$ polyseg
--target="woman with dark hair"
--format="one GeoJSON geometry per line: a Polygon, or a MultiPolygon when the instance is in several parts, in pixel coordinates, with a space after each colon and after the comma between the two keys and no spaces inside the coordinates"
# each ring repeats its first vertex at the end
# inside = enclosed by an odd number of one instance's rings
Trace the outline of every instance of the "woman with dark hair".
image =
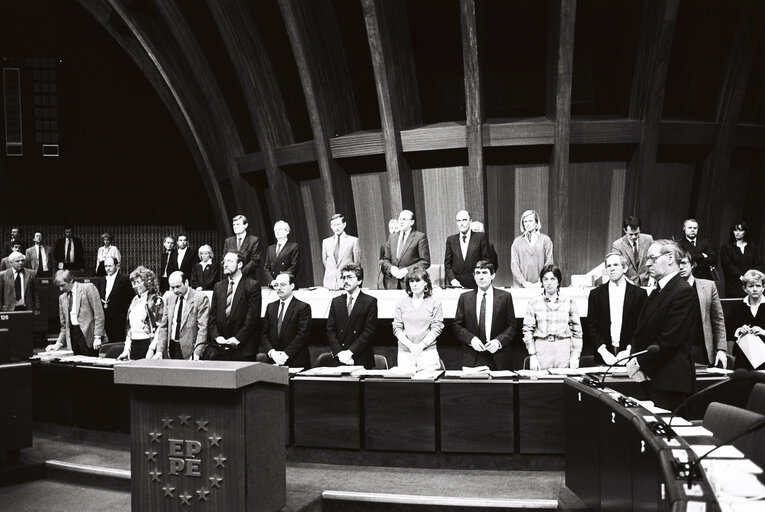
{"type": "Polygon", "coordinates": [[[578,309],[575,302],[570,298],[559,295],[562,276],[560,269],[554,265],[544,265],[539,275],[543,290],[542,294],[533,297],[529,300],[523,323],[523,339],[529,354],[529,369],[536,370],[551,368],[578,368],[582,347],[582,331],[578,309]]]}
{"type": "Polygon", "coordinates": [[[748,238],[749,227],[746,222],[741,221],[734,224],[731,229],[730,241],[720,249],[720,260],[725,282],[725,298],[744,297],[745,294],[740,281],[745,272],[750,269],[761,269],[757,247],[748,238]]]}
{"type": "Polygon", "coordinates": [[[765,342],[765,307],[763,307],[763,292],[765,285],[765,274],[756,269],[749,269],[741,278],[742,288],[746,296],[743,301],[735,305],[727,316],[726,323],[728,334],[728,339],[736,342],[733,347],[732,354],[735,358],[734,369],[743,368],[748,370],[759,369],[765,369],[765,364],[761,364],[755,369],[739,345],[739,340],[745,335],[751,335],[759,337],[761,342],[765,342]]]}
{"type": "Polygon", "coordinates": [[[405,286],[408,297],[404,298],[396,305],[392,324],[393,332],[398,341],[398,367],[405,370],[415,371],[440,369],[441,364],[436,346],[437,338],[444,328],[442,307],[441,302],[431,296],[433,288],[428,273],[420,267],[414,267],[405,278],[405,286]]]}
{"type": "Polygon", "coordinates": [[[118,358],[122,360],[127,359],[135,360],[146,358],[158,324],[163,312],[164,304],[158,292],[158,282],[155,273],[143,266],[138,266],[130,275],[131,284],[136,294],[128,308],[127,321],[128,326],[125,341],[125,348],[118,358]]]}
{"type": "Polygon", "coordinates": [[[97,276],[106,276],[106,273],[104,265],[104,260],[108,257],[113,257],[119,265],[122,261],[120,252],[116,246],[112,245],[112,237],[109,232],[104,232],[101,236],[103,244],[98,250],[95,274],[97,276]]]}

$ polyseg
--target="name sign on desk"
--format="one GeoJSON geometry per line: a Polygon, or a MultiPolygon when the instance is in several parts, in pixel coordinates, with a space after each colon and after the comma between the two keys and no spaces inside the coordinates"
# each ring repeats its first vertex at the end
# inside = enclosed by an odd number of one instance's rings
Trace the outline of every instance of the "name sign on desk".
{"type": "Polygon", "coordinates": [[[151,485],[157,492],[161,491],[165,502],[178,500],[181,505],[191,506],[192,500],[196,502],[207,502],[212,494],[220,489],[226,475],[226,464],[228,460],[224,439],[210,422],[203,418],[196,418],[184,413],[173,416],[165,414],[158,425],[146,434],[149,440],[148,448],[144,453],[151,485]]]}

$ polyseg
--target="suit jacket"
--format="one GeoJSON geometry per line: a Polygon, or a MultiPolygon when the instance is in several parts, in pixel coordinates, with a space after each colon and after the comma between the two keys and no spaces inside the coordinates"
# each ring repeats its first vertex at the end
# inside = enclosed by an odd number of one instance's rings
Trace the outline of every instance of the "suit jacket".
{"type": "MultiPolygon", "coordinates": [[[[77,297],[74,301],[80,304],[73,304],[73,309],[77,307],[77,320],[88,347],[92,349],[95,336],[101,336],[103,343],[108,341],[104,329],[104,314],[97,288],[91,283],[77,283],[77,297]]],[[[56,343],[71,349],[70,320],[68,298],[68,293],[62,293],[59,297],[59,313],[61,329],[56,343]]]]}
{"type": "MultiPolygon", "coordinates": [[[[721,350],[727,352],[726,329],[724,316],[721,303],[715,282],[702,279],[694,279],[694,282],[699,301],[703,336],[703,345],[705,348],[706,359],[705,364],[714,364],[716,351],[721,350]]],[[[697,358],[697,362],[701,362],[697,358]]]]}
{"type": "MultiPolygon", "coordinates": [[[[207,296],[202,292],[189,288],[188,297],[184,300],[181,315],[181,326],[178,336],[182,353],[184,359],[189,359],[196,352],[200,357],[206,345],[207,337],[208,315],[210,306],[207,296]]],[[[157,342],[156,353],[163,353],[167,358],[170,333],[172,332],[172,326],[176,321],[174,315],[178,297],[173,293],[167,296],[164,313],[158,326],[155,338],[157,342]]]]}
{"type": "Polygon", "coordinates": [[[0,253],[0,257],[5,257],[9,255],[12,251],[12,246],[15,242],[21,245],[21,252],[23,253],[27,247],[25,241],[21,239],[9,240],[3,243],[2,252],[0,253]]]}
{"type": "Polygon", "coordinates": [[[200,262],[193,266],[190,279],[190,285],[195,289],[201,286],[203,290],[213,291],[215,285],[220,279],[220,267],[217,263],[211,262],[206,268],[205,270],[202,270],[202,266],[200,262]]]}
{"type": "Polygon", "coordinates": [[[473,276],[474,267],[477,262],[481,260],[487,260],[491,261],[491,255],[487,241],[483,233],[475,232],[470,234],[465,258],[463,258],[460,242],[461,233],[455,234],[448,237],[446,241],[446,245],[444,261],[445,272],[447,284],[451,284],[452,279],[457,279],[463,287],[467,288],[476,289],[477,285],[473,276]]]}
{"type": "Polygon", "coordinates": [[[57,239],[54,246],[54,259],[57,263],[57,265],[63,264],[63,269],[72,270],[83,270],[85,266],[84,261],[84,251],[81,239],[74,237],[73,236],[72,241],[74,249],[74,257],[72,262],[66,263],[66,257],[65,253],[66,243],[66,238],[61,238],[57,239]]]}
{"type": "Polygon", "coordinates": [[[178,270],[177,261],[177,253],[175,249],[170,251],[170,252],[163,250],[160,260],[160,264],[157,273],[157,277],[166,281],[169,278],[170,274],[178,270]],[[165,278],[164,276],[165,274],[165,268],[167,269],[165,278]]]}
{"type": "MultiPolygon", "coordinates": [[[[0,310],[5,311],[14,311],[16,302],[15,290],[14,273],[13,268],[8,268],[0,273],[0,300],[2,300],[2,306],[0,310]]],[[[36,277],[36,273],[33,269],[24,268],[24,303],[27,311],[39,311],[40,307],[39,297],[37,293],[36,285],[35,281],[36,277]]]]}
{"type": "Polygon", "coordinates": [[[336,236],[325,238],[322,242],[322,261],[325,268],[325,272],[323,280],[323,287],[334,290],[341,289],[342,285],[340,278],[342,269],[347,264],[360,262],[360,258],[358,238],[342,233],[340,237],[339,259],[337,261],[334,255],[336,240],[336,236]]]}
{"type": "Polygon", "coordinates": [[[234,337],[240,342],[239,346],[231,351],[231,360],[254,360],[257,353],[257,333],[262,305],[261,290],[258,282],[243,276],[240,280],[233,297],[230,315],[226,319],[226,297],[228,285],[228,280],[222,280],[215,285],[211,302],[208,321],[208,334],[209,342],[215,342],[216,337],[221,336],[225,338],[234,337]]]}
{"type": "Polygon", "coordinates": [[[396,257],[398,251],[399,233],[395,233],[390,235],[385,248],[385,252],[381,262],[386,288],[391,289],[404,288],[404,281],[397,279],[390,274],[391,267],[406,268],[410,270],[416,266],[420,266],[424,269],[429,268],[430,264],[429,244],[426,235],[423,233],[412,229],[404,244],[401,252],[400,257],[396,257]]]}
{"type": "Polygon", "coordinates": [[[96,284],[104,311],[105,325],[105,329],[107,336],[111,342],[117,342],[124,341],[126,330],[127,312],[135,293],[131,285],[129,277],[125,276],[121,272],[117,272],[114,284],[108,297],[106,297],[106,278],[98,279],[96,284]]]}
{"type": "Polygon", "coordinates": [[[634,257],[634,252],[629,237],[625,235],[613,242],[612,249],[621,253],[627,258],[628,264],[626,273],[626,277],[634,284],[640,286],[647,286],[649,279],[649,274],[646,265],[646,255],[650,246],[653,242],[652,235],[640,233],[638,236],[638,260],[636,261],[634,257]]]}
{"type": "Polygon", "coordinates": [[[291,242],[286,242],[277,257],[276,252],[276,244],[269,246],[267,252],[264,268],[270,281],[274,279],[282,272],[289,272],[296,276],[296,284],[299,276],[299,254],[300,252],[298,244],[291,242]]]}
{"type": "Polygon", "coordinates": [[[3,271],[12,268],[8,260],[7,256],[1,259],[0,262],[0,271],[3,271]]]}
{"type": "Polygon", "coordinates": [[[193,268],[195,264],[198,260],[197,252],[187,247],[180,265],[178,265],[177,256],[179,255],[176,248],[175,261],[176,270],[179,270],[185,273],[186,277],[189,279],[193,268]]]}
{"type": "Polygon", "coordinates": [[[347,307],[347,294],[341,294],[332,300],[327,321],[327,336],[330,348],[334,358],[340,351],[349,350],[353,353],[354,364],[361,365],[369,369],[374,368],[373,339],[377,323],[377,299],[360,291],[349,317],[347,307]]]}
{"type": "MultiPolygon", "coordinates": [[[[256,280],[256,272],[261,260],[261,253],[260,249],[259,238],[253,235],[246,234],[243,240],[241,248],[239,250],[244,256],[242,274],[246,277],[256,280]]],[[[237,238],[234,236],[226,239],[224,243],[224,249],[221,261],[227,252],[237,252],[237,238]]]]}
{"type": "Polygon", "coordinates": [[[696,265],[692,272],[694,277],[698,279],[715,280],[711,269],[717,265],[717,259],[715,253],[710,250],[708,240],[697,238],[695,247],[683,234],[678,242],[683,249],[690,253],[696,265]],[[706,253],[706,257],[701,255],[706,253]]]}
{"type": "MultiPolygon", "coordinates": [[[[32,246],[26,249],[25,257],[26,257],[25,267],[31,268],[37,272],[40,277],[42,270],[40,267],[40,263],[38,260],[38,254],[37,245],[33,244],[32,246]]],[[[55,274],[56,265],[53,256],[53,254],[49,246],[41,245],[42,250],[47,257],[47,263],[49,274],[55,274]]]]}
{"type": "Polygon", "coordinates": [[[310,368],[310,357],[308,349],[308,340],[311,324],[311,310],[309,305],[293,296],[284,313],[282,325],[279,335],[277,335],[278,313],[280,301],[274,301],[267,305],[261,333],[261,349],[266,354],[272,349],[285,352],[289,358],[287,362],[287,366],[310,368]]]}
{"type": "Polygon", "coordinates": [[[473,337],[478,337],[483,340],[484,336],[479,331],[478,312],[476,308],[476,301],[480,290],[474,290],[461,294],[458,301],[453,327],[454,334],[463,344],[463,366],[473,367],[487,364],[497,370],[503,370],[512,369],[512,354],[509,346],[517,331],[517,321],[515,315],[512,296],[509,292],[494,288],[493,293],[493,306],[490,339],[497,339],[502,347],[495,353],[475,351],[470,344],[473,337]]]}
{"type": "MultiPolygon", "coordinates": [[[[594,356],[597,363],[604,364],[602,357],[596,350],[604,343],[608,351],[616,355],[611,344],[612,340],[610,329],[611,324],[609,282],[592,289],[588,298],[588,313],[584,323],[584,333],[586,337],[587,344],[595,349],[594,356]]],[[[643,289],[627,282],[622,310],[622,324],[620,334],[620,350],[623,350],[632,338],[637,326],[637,320],[647,296],[643,289]]]]}
{"type": "Polygon", "coordinates": [[[700,326],[700,308],[697,294],[685,279],[676,274],[661,291],[653,291],[646,300],[640,314],[632,343],[632,352],[642,351],[651,345],[658,345],[659,351],[655,354],[645,354],[637,357],[640,368],[650,380],[649,385],[658,390],[680,392],[690,394],[694,392],[695,370],[691,352],[693,341],[700,326]]]}

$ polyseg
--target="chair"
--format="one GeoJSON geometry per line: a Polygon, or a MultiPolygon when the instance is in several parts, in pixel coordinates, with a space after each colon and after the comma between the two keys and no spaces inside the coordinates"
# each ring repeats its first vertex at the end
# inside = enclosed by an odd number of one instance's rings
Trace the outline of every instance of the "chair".
{"type": "Polygon", "coordinates": [[[123,342],[115,342],[111,343],[106,343],[101,345],[99,349],[99,357],[108,358],[116,358],[123,352],[125,343],[123,342]]]}
{"type": "MultiPolygon", "coordinates": [[[[711,431],[720,442],[725,441],[740,433],[759,420],[764,419],[763,415],[737,407],[713,401],[708,407],[702,423],[703,427],[711,431]]],[[[746,455],[758,453],[761,449],[758,445],[765,444],[763,440],[765,436],[762,431],[742,437],[732,444],[746,455]]]]}
{"type": "Polygon", "coordinates": [[[749,411],[764,415],[765,415],[765,383],[756,383],[750,393],[747,401],[746,408],[749,411]]]}
{"type": "Polygon", "coordinates": [[[389,369],[387,359],[385,356],[376,354],[374,356],[374,369],[381,370],[385,370],[389,369]]]}
{"type": "Polygon", "coordinates": [[[585,356],[580,357],[579,367],[592,367],[596,366],[595,362],[595,358],[594,355],[589,355],[585,356]]]}
{"type": "Polygon", "coordinates": [[[316,361],[315,367],[337,366],[337,362],[335,360],[333,356],[330,352],[326,352],[319,355],[316,361]]]}

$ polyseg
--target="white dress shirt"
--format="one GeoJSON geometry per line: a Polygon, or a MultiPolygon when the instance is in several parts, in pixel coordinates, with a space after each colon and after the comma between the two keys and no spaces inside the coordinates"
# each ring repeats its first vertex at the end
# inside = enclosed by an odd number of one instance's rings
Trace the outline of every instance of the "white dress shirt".
{"type": "Polygon", "coordinates": [[[626,281],[623,277],[617,282],[609,281],[609,300],[610,322],[610,333],[613,347],[619,347],[621,331],[623,320],[623,312],[626,289],[626,281]]]}

